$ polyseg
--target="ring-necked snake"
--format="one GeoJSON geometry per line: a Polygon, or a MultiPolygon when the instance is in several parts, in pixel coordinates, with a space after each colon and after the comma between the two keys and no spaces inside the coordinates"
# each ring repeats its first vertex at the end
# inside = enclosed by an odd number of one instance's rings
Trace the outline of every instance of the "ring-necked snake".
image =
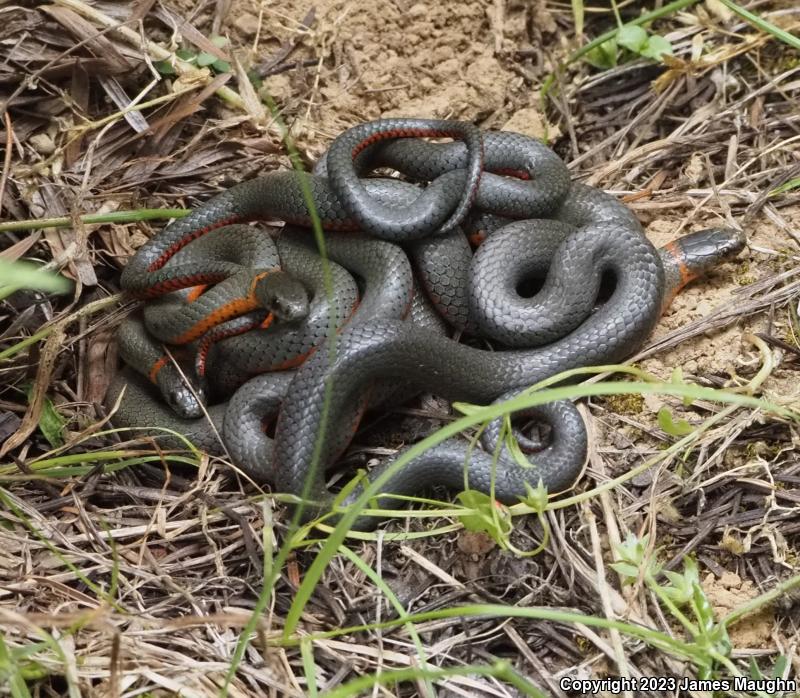
{"type": "MultiPolygon", "coordinates": [[[[280,491],[301,495],[305,485],[318,513],[330,505],[332,496],[325,484],[325,470],[347,446],[364,408],[385,399],[395,381],[451,399],[485,404],[511,395],[542,379],[571,368],[621,361],[643,343],[669,300],[686,282],[743,249],[743,235],[727,229],[702,230],[655,251],[632,212],[608,194],[570,181],[564,163],[540,142],[517,134],[483,133],[465,123],[407,119],[372,122],[353,128],[336,139],[314,175],[276,171],[229,189],[169,226],[141,248],[122,274],[122,288],[139,297],[152,298],[174,290],[246,278],[224,249],[221,255],[190,254],[194,239],[213,237],[221,247],[235,248],[237,236],[218,229],[252,219],[279,219],[304,226],[310,223],[309,196],[325,231],[363,230],[369,233],[325,233],[338,293],[330,300],[324,292],[322,267],[309,234],[286,227],[276,242],[281,271],[308,291],[308,301],[289,284],[290,310],[280,317],[281,294],[260,305],[278,320],[268,327],[236,334],[254,309],[252,302],[229,314],[228,299],[206,298],[213,308],[191,325],[190,341],[214,336],[213,346],[203,348],[215,370],[207,372],[213,394],[234,396],[210,410],[233,460],[255,478],[273,482],[280,491]],[[495,349],[477,348],[446,337],[427,300],[455,327],[492,339],[495,349]],[[489,237],[474,254],[460,225],[468,215],[482,217],[489,237]],[[362,178],[378,165],[396,168],[413,180],[430,182],[424,189],[398,180],[362,178]],[[332,386],[320,468],[309,472],[316,441],[322,427],[325,385],[332,386]],[[597,307],[600,283],[611,278],[614,288],[609,298],[597,307]],[[265,418],[277,414],[274,446],[262,428],[265,418]],[[416,138],[445,135],[460,141],[436,145],[416,138]],[[542,288],[531,297],[524,289],[531,278],[539,278],[542,288]],[[333,352],[318,349],[332,330],[336,335],[333,352]],[[425,292],[413,294],[412,266],[416,269],[425,292]],[[229,323],[235,336],[213,335],[229,323]],[[202,324],[210,314],[223,323],[202,324]],[[279,371],[301,365],[293,374],[279,371]],[[509,224],[500,217],[523,219],[509,224]]],[[[552,425],[550,445],[532,455],[536,468],[521,468],[502,448],[492,491],[502,502],[514,502],[541,478],[551,493],[572,485],[586,457],[586,430],[573,404],[566,402],[538,407],[532,415],[552,425]]],[[[146,380],[127,373],[113,384],[107,401],[112,404],[127,381],[127,392],[113,421],[120,426],[167,426],[187,434],[200,446],[218,451],[197,420],[170,414],[146,380]]],[[[463,488],[468,442],[454,439],[434,448],[395,475],[384,488],[388,494],[413,494],[431,483],[463,488]]],[[[469,486],[489,493],[500,422],[489,425],[482,438],[486,450],[471,451],[467,471],[469,486]]],[[[128,351],[146,363],[163,359],[139,321],[124,329],[128,351]]],[[[163,301],[188,308],[214,289],[182,292],[183,299],[163,301]]],[[[253,279],[267,265],[244,265],[253,279]]],[[[255,287],[246,285],[241,295],[253,300],[255,287]]],[[[362,517],[356,525],[367,528],[376,522],[362,517]]],[[[178,390],[171,402],[186,397],[178,390]]]]}

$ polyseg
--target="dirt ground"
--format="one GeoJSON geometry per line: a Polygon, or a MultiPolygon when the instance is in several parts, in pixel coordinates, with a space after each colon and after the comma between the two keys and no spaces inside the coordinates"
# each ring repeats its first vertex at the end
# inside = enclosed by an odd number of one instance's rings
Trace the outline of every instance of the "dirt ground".
{"type": "MultiPolygon", "coordinates": [[[[660,92],[651,83],[667,70],[641,58],[604,72],[566,58],[591,38],[615,26],[612,13],[588,7],[586,37],[577,37],[568,5],[543,0],[466,2],[235,0],[196,3],[180,0],[167,7],[146,2],[96,4],[97,9],[120,22],[143,16],[142,31],[164,48],[198,47],[196,34],[229,36],[225,57],[264,78],[257,94],[273,100],[302,156],[311,163],[341,130],[365,120],[395,115],[460,119],[547,139],[576,177],[618,195],[636,211],[656,246],[705,227],[736,226],[747,234],[748,250],[681,293],[663,317],[636,365],[667,381],[679,367],[684,379],[702,386],[740,390],[770,365],[755,394],[785,408],[799,406],[800,205],[795,193],[770,194],[800,173],[798,53],[739,20],[717,2],[700,3],[655,25],[679,56],[660,92]],[[557,77],[547,98],[540,89],[552,73],[557,77]]],[[[139,474],[93,468],[67,478],[31,478],[25,462],[46,450],[36,434],[0,459],[0,484],[6,494],[0,519],[0,622],[9,648],[29,647],[39,626],[53,634],[68,659],[43,651],[30,666],[39,695],[55,695],[80,685],[86,695],[212,695],[220,689],[245,621],[260,592],[261,531],[268,514],[245,483],[231,482],[222,463],[202,458],[199,473],[178,470],[164,479],[157,459],[139,474]],[[113,566],[102,530],[110,530],[121,568],[113,566]],[[114,604],[99,592],[121,583],[114,604]],[[44,536],[36,537],[22,521],[26,516],[44,536]]],[[[648,534],[666,568],[678,572],[687,553],[699,561],[700,580],[717,620],[789,578],[798,568],[800,481],[797,423],[742,407],[684,452],[587,502],[547,513],[552,538],[540,556],[520,557],[446,519],[437,538],[421,535],[427,524],[412,522],[407,540],[351,542],[357,556],[377,570],[408,612],[424,612],[472,602],[560,608],[682,631],[641,584],[624,585],[610,567],[613,545],[629,533],[648,534]]],[[[81,112],[96,120],[113,111],[114,87],[66,71],[27,85],[10,109],[15,139],[2,201],[3,221],[147,207],[190,206],[243,177],[287,164],[276,123],[259,117],[240,80],[226,83],[245,98],[245,108],[214,96],[141,110],[150,125],[138,135],[134,118],[91,129],[70,144],[81,112]]],[[[570,624],[478,617],[425,622],[419,628],[429,662],[442,668],[503,658],[548,695],[566,696],[556,683],[561,676],[691,674],[693,669],[630,638],[570,624]]],[[[696,427],[721,410],[720,404],[647,395],[592,398],[581,407],[591,421],[591,454],[581,493],[623,474],[677,441],[657,418],[662,407],[696,427]]],[[[161,224],[139,222],[0,235],[0,248],[60,263],[84,288],[78,307],[114,292],[124,260],[161,224]]],[[[98,408],[118,361],[112,337],[121,315],[109,309],[103,319],[87,317],[69,328],[47,392],[68,418],[68,442],[103,417],[98,408]]],[[[298,648],[267,642],[281,627],[315,551],[297,550],[278,580],[267,611],[229,686],[235,695],[308,695],[305,659],[298,648]]],[[[319,685],[327,691],[366,673],[417,665],[413,639],[404,626],[315,641],[310,651],[319,685]]],[[[339,555],[327,568],[302,614],[302,635],[394,617],[394,612],[354,561],[339,555]]],[[[38,69],[38,40],[55,56],[102,22],[71,5],[80,21],[60,12],[9,9],[1,45],[14,59],[0,76],[3,100],[16,88],[13,71],[38,69]]],[[[739,667],[753,660],[768,673],[781,655],[791,676],[800,673],[796,599],[768,604],[729,629],[739,667]]],[[[99,43],[89,46],[133,68],[112,75],[130,98],[154,78],[139,49],[115,39],[113,52],[99,43]]],[[[510,696],[524,693],[491,677],[467,674],[436,681],[440,696],[510,696]]],[[[8,332],[25,303],[3,305],[0,350],[58,316],[67,306],[49,302],[8,332]]],[[[2,370],[0,412],[23,418],[27,407],[13,388],[38,375],[36,353],[2,370]]],[[[774,23],[797,34],[800,18],[791,3],[758,5],[774,23]]],[[[532,550],[543,537],[535,517],[515,519],[514,545],[532,550]]],[[[423,681],[377,687],[372,695],[429,695],[423,681]]],[[[639,4],[622,4],[626,19],[639,15],[639,4]]],[[[286,529],[278,506],[276,542],[286,529]]]]}

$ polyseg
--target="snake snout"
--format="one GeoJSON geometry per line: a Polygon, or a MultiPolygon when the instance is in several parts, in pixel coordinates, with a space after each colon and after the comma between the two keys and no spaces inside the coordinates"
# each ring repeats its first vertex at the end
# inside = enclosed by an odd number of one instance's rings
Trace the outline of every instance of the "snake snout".
{"type": "Polygon", "coordinates": [[[726,228],[708,228],[681,237],[665,246],[659,250],[666,278],[664,301],[662,305],[666,308],[678,292],[691,281],[706,274],[715,267],[734,258],[746,245],[746,237],[742,231],[726,228]]]}
{"type": "Polygon", "coordinates": [[[263,277],[259,282],[256,292],[262,306],[270,311],[279,322],[290,322],[303,319],[308,316],[310,305],[308,292],[303,284],[283,271],[277,271],[263,277]]]}
{"type": "Polygon", "coordinates": [[[288,298],[284,297],[276,298],[272,304],[272,311],[278,321],[285,322],[289,322],[299,320],[304,318],[308,315],[309,309],[309,302],[307,296],[302,297],[288,298]]]}
{"type": "Polygon", "coordinates": [[[704,271],[715,265],[731,259],[744,249],[746,242],[745,234],[741,231],[727,228],[709,228],[691,234],[681,239],[686,263],[700,272],[704,271]]]}
{"type": "Polygon", "coordinates": [[[746,239],[743,232],[727,228],[710,228],[695,232],[680,238],[677,242],[680,247],[683,263],[697,276],[704,274],[713,267],[735,257],[746,246],[746,239]]]}
{"type": "Polygon", "coordinates": [[[190,387],[182,383],[178,385],[173,386],[163,392],[165,400],[178,416],[187,419],[194,419],[204,416],[203,405],[206,400],[206,396],[204,386],[200,385],[190,387]]]}

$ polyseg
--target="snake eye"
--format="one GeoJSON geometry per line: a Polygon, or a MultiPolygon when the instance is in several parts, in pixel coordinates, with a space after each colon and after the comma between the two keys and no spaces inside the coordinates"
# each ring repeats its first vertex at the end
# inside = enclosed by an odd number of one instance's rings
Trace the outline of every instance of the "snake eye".
{"type": "Polygon", "coordinates": [[[286,317],[287,309],[285,304],[282,300],[276,299],[275,300],[272,305],[272,311],[278,319],[283,319],[286,317]]]}
{"type": "Polygon", "coordinates": [[[165,397],[169,405],[173,408],[180,404],[180,400],[178,391],[173,390],[166,393],[165,397]]]}
{"type": "Polygon", "coordinates": [[[202,386],[198,386],[195,390],[197,397],[187,387],[182,386],[169,389],[163,392],[164,399],[173,411],[181,418],[190,419],[202,416],[203,412],[201,404],[205,401],[205,395],[202,386]]]}

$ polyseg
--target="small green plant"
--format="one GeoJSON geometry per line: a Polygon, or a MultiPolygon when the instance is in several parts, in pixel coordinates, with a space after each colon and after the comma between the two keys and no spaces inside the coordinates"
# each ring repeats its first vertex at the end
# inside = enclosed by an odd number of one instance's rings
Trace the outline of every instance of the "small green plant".
{"type": "MultiPolygon", "coordinates": [[[[179,49],[175,52],[175,56],[185,62],[196,65],[199,68],[208,67],[217,74],[226,73],[231,71],[231,67],[228,62],[219,58],[211,53],[203,51],[197,52],[187,49],[179,49]]],[[[175,67],[170,59],[166,59],[153,64],[162,75],[169,76],[178,75],[175,67]]],[[[213,36],[210,41],[216,46],[220,48],[224,48],[229,44],[229,40],[225,37],[221,36],[213,36]]]]}
{"type": "Polygon", "coordinates": [[[662,407],[658,412],[657,417],[660,428],[666,433],[672,436],[683,436],[691,433],[694,427],[686,420],[681,418],[676,420],[668,407],[662,407]]]}
{"type": "Polygon", "coordinates": [[[490,496],[482,492],[470,489],[458,494],[458,501],[467,509],[459,518],[467,531],[487,533],[495,542],[502,545],[506,542],[513,528],[512,519],[506,508],[490,496]]]}
{"type": "Polygon", "coordinates": [[[694,645],[702,651],[697,655],[702,658],[697,664],[699,678],[713,678],[721,663],[729,658],[732,647],[725,623],[716,621],[713,609],[700,582],[698,567],[694,559],[687,557],[684,562],[684,571],[680,573],[662,569],[656,558],[656,551],[650,551],[647,534],[640,539],[630,533],[625,541],[615,548],[619,560],[610,565],[622,578],[623,583],[630,584],[641,582],[657,597],[661,605],[680,623],[691,638],[694,645]],[[661,585],[656,579],[662,572],[668,581],[661,585]]]}
{"type": "MultiPolygon", "coordinates": [[[[64,443],[64,433],[66,426],[66,421],[63,416],[59,413],[54,403],[49,397],[45,397],[42,407],[41,414],[39,420],[39,427],[42,434],[46,439],[52,448],[60,448],[64,443]]],[[[27,395],[29,402],[32,398],[34,393],[34,387],[32,383],[26,390],[27,395]]]]}
{"type": "MultiPolygon", "coordinates": [[[[468,474],[468,460],[464,465],[464,489],[457,497],[460,504],[466,509],[461,513],[457,513],[456,517],[468,531],[487,533],[503,550],[508,550],[521,557],[536,555],[546,547],[549,537],[549,528],[544,514],[548,504],[548,491],[540,479],[536,488],[525,483],[526,495],[519,500],[538,516],[544,532],[542,543],[535,550],[527,551],[518,550],[510,541],[513,525],[511,511],[494,497],[494,486],[499,459],[503,446],[521,468],[536,468],[534,464],[527,459],[514,435],[509,412],[503,416],[503,425],[493,457],[493,469],[490,495],[470,488],[468,474]]],[[[480,411],[481,407],[467,403],[455,402],[453,408],[465,415],[472,415],[480,411]]]]}
{"type": "Polygon", "coordinates": [[[586,54],[586,60],[595,67],[602,69],[608,69],[614,67],[620,62],[624,62],[635,55],[661,62],[663,55],[672,55],[672,45],[668,40],[657,34],[650,33],[641,26],[632,23],[622,24],[617,16],[619,27],[615,35],[598,45],[586,54]]]}
{"type": "Polygon", "coordinates": [[[46,646],[46,642],[32,643],[26,646],[16,646],[7,644],[0,634],[0,686],[4,685],[8,690],[9,694],[15,698],[29,698],[31,694],[28,688],[28,683],[47,677],[47,669],[31,656],[46,646]]]}
{"type": "MultiPolygon", "coordinates": [[[[570,57],[569,63],[583,56],[591,65],[601,69],[609,69],[634,56],[638,56],[664,62],[664,55],[672,55],[672,46],[664,37],[649,32],[641,26],[659,17],[665,17],[694,3],[698,0],[676,0],[654,11],[641,16],[628,23],[622,23],[616,3],[612,1],[612,6],[617,22],[617,28],[596,39],[580,49],[570,57]]],[[[795,49],[800,51],[800,38],[740,6],[732,0],[719,0],[723,5],[756,28],[769,34],[795,49]]],[[[581,36],[583,28],[583,4],[578,0],[573,0],[573,14],[575,18],[576,34],[581,36]]],[[[785,191],[795,187],[790,185],[785,191]]]]}

